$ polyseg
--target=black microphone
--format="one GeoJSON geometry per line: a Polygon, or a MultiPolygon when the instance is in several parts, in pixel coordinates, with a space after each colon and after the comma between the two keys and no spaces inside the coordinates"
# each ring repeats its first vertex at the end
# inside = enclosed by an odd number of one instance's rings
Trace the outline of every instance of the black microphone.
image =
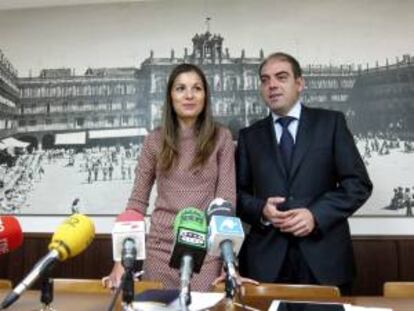
{"type": "Polygon", "coordinates": [[[196,208],[188,207],[180,211],[176,217],[174,223],[175,241],[169,265],[173,268],[180,269],[180,279],[181,283],[180,298],[180,302],[182,310],[187,310],[188,306],[191,302],[191,293],[190,284],[193,271],[194,272],[199,273],[206,254],[207,246],[207,224],[205,214],[196,208]]]}
{"type": "Polygon", "coordinates": [[[134,240],[130,238],[126,238],[123,243],[122,253],[122,257],[121,261],[123,266],[125,270],[133,270],[137,254],[137,249],[135,245],[135,241],[134,240]]]}
{"type": "Polygon", "coordinates": [[[123,289],[122,301],[128,305],[131,304],[134,298],[134,284],[133,271],[136,258],[137,254],[137,249],[135,245],[135,241],[131,238],[126,238],[124,241],[122,251],[122,258],[121,262],[125,270],[122,287],[123,289]]]}
{"type": "Polygon", "coordinates": [[[127,210],[118,216],[112,231],[112,235],[113,255],[114,261],[121,262],[122,266],[124,267],[125,271],[122,277],[120,286],[114,296],[111,304],[109,310],[113,309],[116,300],[122,288],[122,301],[129,306],[133,302],[134,296],[134,276],[133,272],[136,260],[141,260],[145,259],[145,223],[143,215],[133,210],[127,210]]]}

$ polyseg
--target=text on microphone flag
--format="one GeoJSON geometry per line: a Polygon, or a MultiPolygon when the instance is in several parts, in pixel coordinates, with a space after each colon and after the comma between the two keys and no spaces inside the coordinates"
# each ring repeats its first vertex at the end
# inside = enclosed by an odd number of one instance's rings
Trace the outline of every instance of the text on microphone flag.
{"type": "Polygon", "coordinates": [[[179,233],[178,238],[180,242],[188,244],[194,247],[206,248],[206,237],[205,233],[200,233],[184,229],[181,229],[179,233]]]}

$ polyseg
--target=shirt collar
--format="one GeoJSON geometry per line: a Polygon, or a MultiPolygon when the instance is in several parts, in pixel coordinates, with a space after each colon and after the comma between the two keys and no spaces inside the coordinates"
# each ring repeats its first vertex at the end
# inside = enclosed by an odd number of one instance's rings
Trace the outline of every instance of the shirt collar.
{"type": "MultiPolygon", "coordinates": [[[[286,116],[289,116],[294,118],[299,121],[300,119],[302,107],[300,100],[298,100],[291,109],[286,116]]],[[[271,112],[274,123],[275,122],[280,118],[283,117],[273,112],[271,112]]]]}

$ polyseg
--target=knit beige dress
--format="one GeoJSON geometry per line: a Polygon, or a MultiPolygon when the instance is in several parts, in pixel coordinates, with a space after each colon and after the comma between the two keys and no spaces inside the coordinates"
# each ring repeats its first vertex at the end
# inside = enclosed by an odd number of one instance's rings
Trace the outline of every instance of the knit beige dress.
{"type": "MultiPolygon", "coordinates": [[[[230,201],[234,206],[236,198],[235,181],[234,146],[230,131],[224,128],[220,127],[218,131],[216,146],[213,152],[204,166],[196,169],[190,169],[195,153],[195,132],[191,129],[181,130],[179,142],[179,155],[178,160],[167,174],[162,174],[157,167],[157,156],[161,149],[161,130],[157,129],[150,133],[145,140],[135,173],[135,179],[132,192],[127,205],[127,209],[133,209],[145,215],[152,186],[156,182],[158,196],[155,201],[155,206],[152,214],[150,230],[146,243],[146,259],[144,263],[144,279],[161,281],[166,288],[179,288],[180,283],[178,270],[171,269],[168,265],[174,241],[173,224],[175,217],[180,210],[186,207],[195,207],[204,211],[214,198],[220,197],[230,201]]],[[[192,290],[201,291],[210,290],[212,281],[221,274],[221,259],[206,255],[200,274],[194,274],[191,283],[192,290]]]]}

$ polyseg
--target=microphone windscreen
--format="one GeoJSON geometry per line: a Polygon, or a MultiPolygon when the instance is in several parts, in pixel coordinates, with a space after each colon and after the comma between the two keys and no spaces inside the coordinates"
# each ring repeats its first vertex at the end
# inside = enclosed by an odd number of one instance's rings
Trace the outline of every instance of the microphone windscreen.
{"type": "Polygon", "coordinates": [[[59,254],[59,260],[62,261],[77,255],[86,249],[92,241],[95,235],[95,228],[94,224],[90,218],[81,214],[74,214],[58,226],[49,245],[49,250],[56,250],[59,254]]]}
{"type": "Polygon", "coordinates": [[[118,222],[140,221],[144,221],[144,216],[140,213],[134,210],[129,209],[125,211],[118,215],[115,221],[118,222]]]}
{"type": "Polygon", "coordinates": [[[0,216],[0,255],[12,251],[17,248],[22,244],[23,240],[23,235],[22,230],[18,221],[14,216],[0,216]]]}
{"type": "Polygon", "coordinates": [[[179,229],[183,228],[199,232],[203,232],[207,233],[207,226],[206,217],[203,212],[194,207],[186,207],[179,212],[176,217],[174,221],[174,234],[177,235],[179,229]]]}
{"type": "Polygon", "coordinates": [[[231,217],[235,216],[235,211],[231,203],[221,198],[215,198],[209,205],[206,211],[207,221],[209,224],[211,219],[212,215],[219,216],[227,216],[231,217]]]}

